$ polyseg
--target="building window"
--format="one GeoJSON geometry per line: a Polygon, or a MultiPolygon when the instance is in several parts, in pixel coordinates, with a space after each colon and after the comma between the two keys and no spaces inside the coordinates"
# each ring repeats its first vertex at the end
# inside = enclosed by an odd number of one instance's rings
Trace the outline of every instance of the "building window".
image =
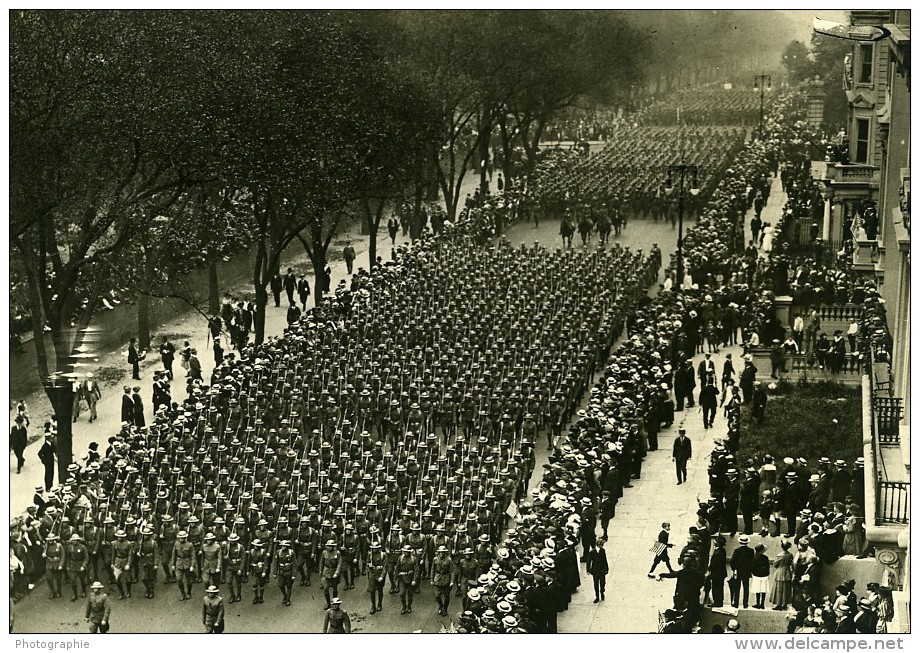
{"type": "Polygon", "coordinates": [[[872,44],[861,44],[859,47],[860,51],[859,74],[858,83],[863,84],[872,84],[873,60],[873,55],[874,49],[872,44]]]}
{"type": "Polygon", "coordinates": [[[869,119],[861,118],[856,118],[856,154],[854,163],[868,164],[869,145],[870,125],[869,119]]]}

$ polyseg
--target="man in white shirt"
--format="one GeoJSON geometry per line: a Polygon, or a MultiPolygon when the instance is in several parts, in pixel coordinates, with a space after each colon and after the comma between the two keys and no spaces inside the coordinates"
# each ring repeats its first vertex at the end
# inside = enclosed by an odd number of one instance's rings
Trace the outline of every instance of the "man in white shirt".
{"type": "Polygon", "coordinates": [[[792,329],[792,335],[797,345],[797,349],[801,349],[804,337],[804,320],[799,312],[797,313],[794,318],[792,329]]]}

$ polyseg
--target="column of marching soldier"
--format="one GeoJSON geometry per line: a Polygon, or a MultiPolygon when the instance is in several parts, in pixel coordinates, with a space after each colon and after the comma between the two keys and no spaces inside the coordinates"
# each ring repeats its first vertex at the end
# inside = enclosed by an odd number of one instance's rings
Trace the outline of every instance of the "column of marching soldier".
{"type": "Polygon", "coordinates": [[[533,471],[533,448],[544,433],[551,447],[608,353],[631,307],[657,275],[660,255],[645,257],[618,246],[589,252],[550,251],[538,246],[515,249],[505,242],[484,251],[461,238],[429,240],[372,274],[358,275],[353,286],[261,347],[249,347],[217,368],[208,386],[190,382],[186,401],[159,409],[148,428],[124,426],[103,458],[76,470],[33,523],[35,538],[44,543],[44,564],[52,598],[60,596],[69,579],[73,601],[97,578],[115,587],[120,599],[130,599],[137,582],[152,599],[160,580],[177,585],[180,600],[190,599],[194,582],[227,587],[230,603],[243,600],[243,585],[250,585],[252,603],[262,603],[269,579],[276,579],[284,605],[291,605],[295,584],[322,583],[327,607],[365,574],[371,613],[384,610],[383,592],[399,593],[402,613],[409,613],[423,577],[437,586],[438,613],[447,616],[451,597],[491,568],[505,523],[523,498],[533,471]]]}

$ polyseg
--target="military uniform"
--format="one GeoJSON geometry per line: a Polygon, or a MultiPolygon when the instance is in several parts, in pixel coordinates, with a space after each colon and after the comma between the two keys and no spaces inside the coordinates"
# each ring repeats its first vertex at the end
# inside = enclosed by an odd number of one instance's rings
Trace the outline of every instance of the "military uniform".
{"type": "Polygon", "coordinates": [[[205,536],[203,544],[201,548],[201,566],[200,573],[205,579],[206,585],[211,586],[219,586],[221,575],[223,556],[221,548],[213,534],[210,533],[205,536]]]}
{"type": "Polygon", "coordinates": [[[398,588],[402,604],[402,614],[411,613],[413,600],[418,581],[419,569],[419,562],[416,556],[412,552],[412,548],[408,545],[404,545],[402,552],[397,560],[395,569],[398,582],[398,588]]]}
{"type": "Polygon", "coordinates": [[[159,548],[156,542],[151,536],[153,532],[152,529],[146,529],[143,533],[143,537],[138,546],[138,555],[139,565],[142,571],[142,578],[145,588],[145,597],[149,599],[154,598],[154,594],[159,563],[159,548]]]}
{"type": "Polygon", "coordinates": [[[368,557],[366,570],[368,582],[367,590],[371,598],[371,615],[382,610],[382,601],[386,570],[387,565],[386,556],[379,543],[372,543],[370,553],[368,557]]]}
{"type": "Polygon", "coordinates": [[[283,597],[283,604],[290,607],[293,583],[295,558],[290,548],[290,542],[287,540],[282,540],[278,551],[276,555],[275,566],[275,574],[278,579],[278,583],[283,597]]]}
{"type": "Polygon", "coordinates": [[[105,633],[109,631],[110,607],[110,603],[107,594],[101,592],[97,594],[95,592],[88,597],[85,613],[85,617],[90,622],[89,632],[94,634],[99,633],[105,633]]]}
{"type": "Polygon", "coordinates": [[[215,591],[209,591],[206,595],[203,601],[202,617],[205,633],[220,633],[224,632],[224,626],[225,612],[223,600],[215,591]]]}
{"type": "Polygon", "coordinates": [[[172,571],[178,582],[178,586],[180,590],[181,600],[187,600],[191,598],[192,581],[197,571],[197,564],[196,553],[193,545],[188,541],[186,532],[181,531],[173,548],[173,553],[171,563],[172,571]]]}
{"type": "Polygon", "coordinates": [[[264,588],[269,572],[269,559],[265,550],[264,545],[260,539],[257,539],[252,542],[248,557],[248,563],[246,568],[252,579],[252,584],[254,595],[253,604],[263,603],[264,588]]]}
{"type": "Polygon", "coordinates": [[[77,535],[73,535],[67,548],[66,555],[66,565],[71,584],[73,602],[77,601],[77,589],[79,585],[81,596],[86,596],[87,580],[86,576],[89,563],[89,553],[81,538],[77,535]]]}
{"type": "Polygon", "coordinates": [[[451,597],[451,585],[454,575],[454,565],[448,554],[446,547],[442,546],[436,554],[432,564],[431,584],[436,588],[436,600],[438,604],[438,615],[447,616],[451,597]]]}
{"type": "Polygon", "coordinates": [[[52,533],[48,537],[44,553],[45,565],[48,585],[51,592],[50,599],[61,597],[61,587],[64,574],[66,553],[64,546],[59,542],[60,538],[56,534],[52,533]]]}
{"type": "Polygon", "coordinates": [[[320,570],[324,594],[326,601],[326,609],[331,605],[331,599],[338,596],[338,585],[343,564],[341,553],[335,548],[334,543],[327,543],[326,547],[320,557],[320,570]]]}
{"type": "Polygon", "coordinates": [[[228,537],[226,549],[224,556],[224,569],[226,573],[226,579],[229,586],[231,595],[229,603],[239,602],[241,599],[242,579],[246,561],[246,551],[237,534],[231,533],[228,537]]]}

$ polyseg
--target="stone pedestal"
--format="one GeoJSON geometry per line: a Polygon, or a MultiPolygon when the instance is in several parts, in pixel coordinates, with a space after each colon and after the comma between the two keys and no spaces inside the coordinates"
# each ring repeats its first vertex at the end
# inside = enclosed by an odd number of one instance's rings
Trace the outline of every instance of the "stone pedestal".
{"type": "Polygon", "coordinates": [[[791,325],[790,313],[790,309],[793,298],[787,295],[783,295],[775,297],[775,307],[776,317],[785,328],[791,325]]]}

